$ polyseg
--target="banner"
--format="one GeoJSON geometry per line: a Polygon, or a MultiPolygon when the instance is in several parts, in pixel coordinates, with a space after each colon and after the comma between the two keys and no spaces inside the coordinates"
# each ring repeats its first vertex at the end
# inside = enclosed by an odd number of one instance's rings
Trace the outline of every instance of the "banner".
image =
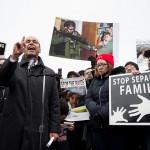
{"type": "Polygon", "coordinates": [[[148,71],[140,74],[139,75],[127,74],[112,76],[110,76],[110,93],[109,97],[110,101],[109,110],[109,121],[110,125],[150,125],[150,72],[148,71]]]}

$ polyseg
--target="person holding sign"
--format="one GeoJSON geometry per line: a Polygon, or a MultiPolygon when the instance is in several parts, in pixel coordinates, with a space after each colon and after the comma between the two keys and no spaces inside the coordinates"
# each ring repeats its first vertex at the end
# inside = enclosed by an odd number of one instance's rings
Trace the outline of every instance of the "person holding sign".
{"type": "Polygon", "coordinates": [[[92,131],[92,149],[97,150],[126,150],[126,145],[124,135],[119,131],[121,131],[119,127],[109,126],[109,77],[112,73],[114,68],[114,60],[113,55],[109,54],[101,54],[96,58],[97,64],[97,65],[95,69],[95,77],[91,83],[88,89],[87,94],[85,98],[85,103],[87,108],[90,113],[90,119],[89,124],[91,125],[92,131]]]}
{"type": "MultiPolygon", "coordinates": [[[[150,99],[147,97],[143,96],[139,94],[137,96],[141,101],[141,103],[136,104],[132,104],[129,106],[133,109],[128,112],[130,116],[130,117],[134,117],[137,116],[137,120],[135,121],[139,122],[143,119],[145,122],[149,122],[149,116],[150,112],[149,108],[150,104],[150,99]]],[[[140,138],[138,137],[141,142],[142,140],[141,147],[146,150],[150,150],[150,127],[148,126],[141,126],[143,127],[138,127],[140,128],[137,132],[138,136],[140,131],[140,136],[142,133],[142,136],[140,138]]],[[[144,57],[148,59],[148,64],[147,62],[148,68],[146,71],[150,71],[150,51],[149,49],[145,51],[144,56],[144,57]]],[[[140,75],[140,72],[139,73],[140,75]]]]}
{"type": "Polygon", "coordinates": [[[126,63],[125,66],[125,73],[133,73],[134,74],[139,73],[139,66],[135,63],[131,61],[130,61],[126,63]]]}

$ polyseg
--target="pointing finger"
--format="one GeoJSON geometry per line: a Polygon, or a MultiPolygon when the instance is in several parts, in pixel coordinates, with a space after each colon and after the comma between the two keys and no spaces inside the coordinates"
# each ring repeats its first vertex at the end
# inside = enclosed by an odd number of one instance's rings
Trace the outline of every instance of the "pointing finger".
{"type": "Polygon", "coordinates": [[[24,35],[21,41],[21,44],[23,48],[25,45],[25,37],[24,35]]]}

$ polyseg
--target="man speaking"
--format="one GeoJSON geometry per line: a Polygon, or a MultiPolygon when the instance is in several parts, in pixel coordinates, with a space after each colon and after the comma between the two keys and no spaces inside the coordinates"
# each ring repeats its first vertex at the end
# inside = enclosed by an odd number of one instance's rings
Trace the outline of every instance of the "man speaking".
{"type": "Polygon", "coordinates": [[[37,38],[30,36],[26,38],[24,37],[21,42],[17,42],[14,46],[13,51],[9,58],[5,62],[0,69],[0,86],[8,86],[10,91],[8,98],[8,102],[4,111],[2,123],[0,131],[0,150],[46,150],[46,145],[50,138],[54,137],[55,141],[58,137],[59,128],[60,124],[59,119],[60,115],[59,100],[54,71],[44,65],[41,58],[38,56],[41,51],[40,44],[37,38]],[[22,57],[21,62],[18,63],[19,56],[23,54],[24,53],[22,57]]]}

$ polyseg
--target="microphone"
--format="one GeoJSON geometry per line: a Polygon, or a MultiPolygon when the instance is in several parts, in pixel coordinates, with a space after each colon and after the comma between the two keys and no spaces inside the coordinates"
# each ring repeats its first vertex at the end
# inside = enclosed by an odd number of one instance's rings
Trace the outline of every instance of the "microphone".
{"type": "Polygon", "coordinates": [[[34,67],[33,66],[36,61],[36,59],[35,58],[31,58],[29,63],[28,66],[28,70],[32,68],[30,67],[34,67]]]}
{"type": "Polygon", "coordinates": [[[47,148],[48,146],[49,148],[52,143],[54,139],[54,137],[52,137],[47,144],[47,148]]]}

